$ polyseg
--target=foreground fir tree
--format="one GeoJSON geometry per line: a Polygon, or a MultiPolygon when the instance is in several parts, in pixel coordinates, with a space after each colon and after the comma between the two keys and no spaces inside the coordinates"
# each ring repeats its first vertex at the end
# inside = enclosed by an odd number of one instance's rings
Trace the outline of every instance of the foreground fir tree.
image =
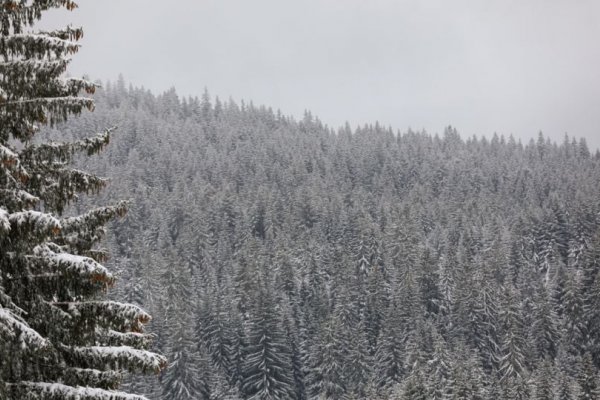
{"type": "Polygon", "coordinates": [[[93,193],[105,186],[106,180],[68,166],[77,153],[92,155],[101,150],[109,141],[109,131],[88,139],[70,143],[52,142],[42,143],[34,137],[40,126],[64,122],[69,115],[93,108],[93,100],[78,95],[83,92],[94,93],[95,85],[81,79],[61,79],[71,55],[77,52],[83,30],[69,27],[58,31],[30,33],[26,31],[47,9],[64,7],[72,11],[77,4],[68,0],[0,0],[0,399],[92,399],[131,400],[143,397],[116,391],[125,371],[158,372],[166,366],[166,359],[147,350],[150,336],[143,333],[143,326],[151,317],[138,306],[103,300],[103,292],[114,283],[114,277],[101,263],[107,256],[95,247],[104,234],[104,224],[114,217],[123,215],[126,204],[99,208],[78,216],[64,218],[63,213],[79,193],[93,193]]]}

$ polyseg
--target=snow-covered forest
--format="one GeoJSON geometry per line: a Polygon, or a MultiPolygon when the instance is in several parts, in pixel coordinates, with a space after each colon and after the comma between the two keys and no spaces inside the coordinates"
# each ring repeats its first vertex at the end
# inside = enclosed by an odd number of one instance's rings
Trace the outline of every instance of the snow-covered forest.
{"type": "Polygon", "coordinates": [[[263,106],[204,95],[184,98],[172,90],[159,94],[128,85],[123,79],[103,84],[64,76],[71,57],[78,52],[83,29],[72,27],[46,32],[28,30],[49,8],[77,9],[72,0],[0,0],[0,400],[424,400],[434,399],[583,400],[600,399],[600,151],[588,148],[585,140],[566,136],[560,145],[540,135],[527,144],[504,136],[464,138],[451,126],[442,133],[400,132],[378,124],[332,129],[308,112],[299,120],[263,106]]]}
{"type": "Polygon", "coordinates": [[[119,125],[105,153],[82,160],[86,167],[112,180],[98,201],[102,204],[125,198],[134,200],[127,217],[111,226],[108,244],[113,258],[108,264],[119,276],[114,296],[148,309],[154,317],[150,330],[156,334],[155,349],[166,355],[171,364],[159,377],[130,381],[128,388],[156,399],[600,399],[598,375],[600,364],[600,153],[591,154],[584,140],[566,138],[562,144],[551,143],[540,134],[538,140],[523,144],[504,137],[462,139],[452,127],[439,136],[421,132],[399,132],[377,125],[331,130],[308,112],[300,122],[264,107],[212,98],[179,98],[173,89],[158,96],[120,81],[106,84],[95,96],[97,109],[58,129],[68,136],[100,126],[119,125]]]}

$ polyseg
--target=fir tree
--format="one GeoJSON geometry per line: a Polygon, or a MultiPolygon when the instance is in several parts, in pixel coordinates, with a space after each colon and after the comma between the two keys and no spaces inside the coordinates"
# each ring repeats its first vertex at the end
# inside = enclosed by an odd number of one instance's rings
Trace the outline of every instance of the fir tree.
{"type": "Polygon", "coordinates": [[[578,381],[580,390],[577,398],[581,400],[585,400],[598,399],[600,396],[600,384],[598,381],[598,374],[593,365],[592,358],[589,354],[586,354],[580,362],[577,380],[578,381]]]}
{"type": "Polygon", "coordinates": [[[400,383],[404,374],[402,337],[400,336],[402,325],[399,316],[400,312],[395,304],[390,305],[384,321],[384,327],[380,334],[378,341],[378,346],[375,355],[375,373],[377,385],[384,389],[389,389],[394,385],[400,383]]]}
{"type": "Polygon", "coordinates": [[[555,308],[551,305],[552,298],[548,293],[547,289],[542,286],[535,292],[535,301],[533,305],[533,323],[531,332],[534,342],[534,350],[540,359],[548,358],[552,360],[556,357],[556,346],[560,336],[557,329],[557,317],[555,312],[555,308]]]}
{"type": "Polygon", "coordinates": [[[501,320],[502,319],[504,335],[502,350],[502,357],[500,360],[499,372],[501,377],[501,382],[511,378],[509,386],[520,387],[525,371],[525,339],[523,335],[523,328],[522,316],[518,301],[514,287],[510,286],[505,290],[501,320]]]}
{"type": "Polygon", "coordinates": [[[105,232],[103,225],[126,210],[126,203],[94,209],[78,216],[66,217],[62,215],[77,198],[78,193],[94,193],[105,186],[106,180],[69,166],[77,153],[93,155],[109,143],[110,131],[76,142],[40,141],[35,137],[41,125],[56,125],[65,121],[68,116],[94,107],[91,98],[80,96],[82,92],[93,93],[97,85],[81,79],[62,79],[70,58],[79,48],[77,42],[83,35],[82,29],[69,27],[61,30],[31,33],[24,30],[51,8],[75,9],[77,5],[70,0],[32,1],[2,0],[0,7],[0,250],[0,398],[17,399],[25,398],[48,399],[78,398],[95,399],[143,399],[117,390],[124,371],[158,372],[166,366],[166,359],[146,350],[151,338],[143,333],[143,325],[151,319],[146,312],[134,305],[102,300],[102,294],[116,279],[101,263],[107,255],[95,247],[105,232]]]}
{"type": "Polygon", "coordinates": [[[541,364],[539,369],[535,372],[534,379],[535,394],[534,399],[537,400],[554,400],[554,392],[552,382],[552,372],[553,372],[551,363],[549,359],[545,359],[541,364]]]}
{"type": "Polygon", "coordinates": [[[292,375],[291,354],[281,322],[274,313],[275,304],[263,287],[259,295],[258,303],[252,317],[248,322],[247,342],[244,352],[243,372],[244,376],[242,387],[244,393],[249,400],[272,400],[284,398],[289,399],[295,399],[294,381],[292,375]]]}
{"type": "Polygon", "coordinates": [[[347,387],[343,370],[345,358],[344,350],[339,338],[341,327],[337,318],[331,318],[333,319],[323,324],[321,333],[310,353],[307,376],[310,399],[318,399],[331,400],[341,398],[346,393],[347,387]]]}
{"type": "Polygon", "coordinates": [[[165,340],[165,352],[171,361],[162,378],[162,385],[165,398],[173,400],[209,399],[208,378],[206,374],[208,365],[208,356],[203,346],[198,346],[194,341],[193,323],[188,315],[193,315],[192,310],[193,304],[190,285],[190,274],[180,265],[174,265],[167,269],[163,277],[166,287],[164,288],[165,297],[161,302],[169,306],[165,313],[165,323],[167,334],[165,340]]]}

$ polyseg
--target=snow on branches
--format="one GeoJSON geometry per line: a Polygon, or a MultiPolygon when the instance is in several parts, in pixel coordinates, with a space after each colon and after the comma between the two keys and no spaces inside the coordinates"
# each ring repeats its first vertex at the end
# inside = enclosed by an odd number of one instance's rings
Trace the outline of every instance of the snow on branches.
{"type": "Polygon", "coordinates": [[[72,55],[79,50],[83,29],[70,27],[47,32],[24,32],[23,28],[38,20],[45,10],[62,7],[72,10],[77,5],[69,0],[0,0],[0,398],[127,400],[142,400],[146,398],[116,391],[125,372],[158,372],[167,365],[163,356],[147,351],[153,336],[142,333],[151,316],[135,305],[102,300],[102,294],[115,282],[115,277],[101,262],[107,258],[105,252],[97,247],[105,232],[105,223],[126,213],[127,202],[91,210],[77,216],[60,217],[81,193],[95,194],[106,185],[107,180],[71,166],[76,153],[92,155],[102,150],[110,141],[111,128],[89,138],[71,142],[34,140],[41,126],[63,123],[71,116],[94,108],[94,101],[85,95],[93,94],[97,85],[84,79],[63,77],[72,55]]]}
{"type": "Polygon", "coordinates": [[[119,369],[125,367],[128,369],[134,368],[143,372],[153,372],[158,373],[167,366],[167,361],[165,357],[149,351],[137,349],[127,346],[93,346],[89,347],[78,347],[70,348],[69,351],[78,362],[97,368],[102,368],[119,369]]]}
{"type": "Polygon", "coordinates": [[[114,283],[114,276],[103,266],[91,258],[67,253],[58,253],[53,250],[51,245],[42,245],[36,247],[33,252],[33,256],[28,257],[33,261],[47,266],[55,270],[72,273],[83,277],[87,277],[94,282],[101,282],[109,286],[114,283]]]}
{"type": "Polygon", "coordinates": [[[107,390],[95,388],[79,386],[75,387],[57,383],[29,382],[26,381],[15,384],[9,384],[10,389],[15,398],[36,398],[47,400],[148,400],[143,396],[134,395],[123,392],[107,390]]]}
{"type": "Polygon", "coordinates": [[[6,309],[0,306],[0,338],[7,340],[17,341],[22,348],[31,347],[29,348],[41,349],[48,346],[49,342],[38,333],[27,325],[23,320],[8,309],[6,309]]]}

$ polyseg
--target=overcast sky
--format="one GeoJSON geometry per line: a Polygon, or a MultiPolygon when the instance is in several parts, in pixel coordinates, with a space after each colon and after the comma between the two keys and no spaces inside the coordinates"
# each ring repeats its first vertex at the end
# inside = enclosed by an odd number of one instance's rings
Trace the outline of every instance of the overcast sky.
{"type": "Polygon", "coordinates": [[[348,121],[353,125],[377,122],[405,131],[409,127],[439,134],[447,124],[456,127],[463,136],[502,134],[513,134],[526,142],[540,131],[560,142],[565,135],[587,138],[591,148],[600,147],[600,1],[594,0],[413,0],[104,0],[78,0],[80,8],[73,12],[54,12],[44,19],[44,26],[80,25],[85,28],[83,47],[70,66],[71,75],[89,74],[93,79],[114,80],[121,72],[127,81],[159,92],[174,86],[182,95],[200,95],[206,86],[212,95],[263,104],[298,117],[307,109],[334,128],[348,121]]]}

